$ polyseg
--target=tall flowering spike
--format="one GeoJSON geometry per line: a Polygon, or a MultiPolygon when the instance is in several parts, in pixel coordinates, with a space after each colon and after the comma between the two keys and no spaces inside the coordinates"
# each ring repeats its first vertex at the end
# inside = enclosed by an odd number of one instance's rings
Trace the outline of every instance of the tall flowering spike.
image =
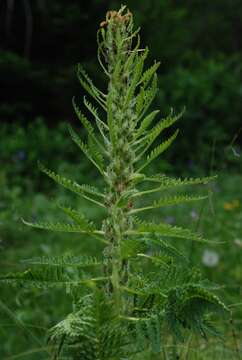
{"type": "Polygon", "coordinates": [[[134,173],[134,167],[135,153],[132,147],[132,142],[134,138],[134,130],[137,118],[135,108],[134,90],[141,73],[138,77],[136,68],[140,59],[137,51],[132,51],[132,43],[136,33],[133,33],[133,17],[130,11],[123,7],[118,11],[109,11],[106,16],[106,21],[102,22],[100,31],[102,39],[99,46],[99,50],[103,57],[107,68],[106,72],[109,78],[107,101],[107,122],[109,130],[110,146],[108,150],[110,162],[107,168],[107,175],[109,183],[107,208],[108,206],[109,216],[103,223],[103,227],[106,237],[109,241],[109,246],[105,249],[106,267],[106,272],[111,278],[109,290],[114,293],[117,305],[122,308],[121,303],[120,284],[126,282],[128,277],[128,263],[121,256],[121,245],[125,240],[126,236],[125,233],[132,229],[132,218],[128,213],[129,209],[132,204],[128,196],[124,197],[131,186],[130,180],[134,173]]]}
{"type": "Polygon", "coordinates": [[[104,41],[103,47],[106,51],[106,58],[109,65],[109,74],[113,73],[117,63],[117,59],[119,62],[121,59],[125,60],[128,55],[128,51],[131,49],[132,39],[129,38],[132,33],[133,27],[133,17],[131,12],[124,7],[123,7],[118,11],[111,11],[107,12],[106,16],[106,20],[99,25],[102,29],[102,33],[104,41]]]}
{"type": "Polygon", "coordinates": [[[106,16],[106,21],[101,24],[101,28],[102,42],[100,46],[100,50],[105,60],[109,77],[107,104],[107,120],[109,128],[110,140],[110,147],[109,151],[111,162],[108,171],[110,185],[120,189],[120,190],[127,186],[129,179],[133,173],[133,163],[135,155],[130,145],[134,135],[134,128],[136,116],[135,113],[135,101],[130,100],[132,82],[135,75],[135,65],[138,59],[138,52],[132,52],[133,28],[133,17],[130,11],[124,7],[119,11],[109,11],[106,16]]]}
{"type": "Polygon", "coordinates": [[[176,137],[177,131],[167,139],[154,146],[163,131],[171,126],[180,118],[182,113],[175,116],[172,111],[166,118],[161,118],[154,125],[154,120],[159,111],[156,110],[146,114],[156,94],[157,87],[156,72],[160,63],[155,63],[143,72],[144,62],[148,53],[148,49],[139,49],[139,30],[133,31],[133,16],[125,6],[118,11],[109,11],[98,32],[98,60],[108,78],[107,95],[98,89],[81,66],[78,67],[78,77],[82,86],[106,113],[106,120],[99,116],[98,110],[84,97],[84,104],[94,118],[100,134],[96,135],[95,124],[83,115],[77,103],[73,100],[75,112],[88,133],[88,142],[83,141],[74,130],[70,129],[71,136],[84,155],[90,160],[104,178],[106,185],[103,192],[91,185],[79,184],[40,165],[41,170],[60,185],[107,211],[101,229],[88,220],[85,215],[68,206],[58,206],[72,222],[24,222],[35,228],[56,231],[85,234],[101,241],[105,246],[101,263],[95,259],[69,256],[32,259],[27,263],[42,266],[39,270],[32,269],[19,273],[0,276],[0,281],[47,287],[62,285],[68,293],[73,295],[74,311],[50,330],[49,339],[55,345],[54,358],[58,359],[64,355],[70,355],[70,359],[95,360],[99,359],[128,358],[139,352],[141,343],[145,358],[145,348],[150,353],[151,348],[157,353],[162,351],[166,338],[170,344],[170,334],[181,339],[184,329],[204,334],[208,325],[206,314],[216,308],[226,310],[225,306],[206,286],[201,280],[199,272],[190,269],[187,260],[166,238],[176,238],[202,242],[206,241],[202,236],[187,229],[162,222],[158,223],[142,220],[136,215],[155,209],[204,199],[204,196],[189,196],[185,194],[166,194],[171,189],[187,185],[205,184],[214,178],[190,179],[176,179],[161,175],[147,175],[142,171],[168,148],[176,137]],[[100,265],[102,270],[100,276],[96,276],[96,272],[84,274],[79,268],[95,268],[100,265]],[[80,287],[86,286],[90,293],[80,299],[80,287]],[[148,196],[158,193],[162,193],[155,201],[148,196]],[[141,197],[144,202],[141,208],[138,202],[141,197]],[[139,185],[145,182],[145,186],[140,189],[139,185]]]}

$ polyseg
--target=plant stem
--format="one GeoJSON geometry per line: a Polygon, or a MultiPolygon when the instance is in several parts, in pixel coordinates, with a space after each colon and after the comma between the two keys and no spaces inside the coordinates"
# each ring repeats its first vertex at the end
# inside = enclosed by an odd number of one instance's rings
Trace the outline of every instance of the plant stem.
{"type": "Polygon", "coordinates": [[[129,210],[132,205],[130,198],[127,193],[132,187],[130,179],[134,171],[133,166],[135,155],[131,147],[131,143],[134,135],[132,129],[136,118],[133,100],[129,101],[127,97],[132,81],[132,70],[129,64],[130,53],[132,46],[132,16],[129,12],[124,15],[120,12],[110,12],[107,16],[108,21],[106,30],[102,32],[103,40],[102,49],[99,51],[106,54],[107,70],[109,75],[109,79],[107,100],[109,133],[110,137],[109,164],[106,170],[108,180],[107,201],[106,201],[109,214],[108,218],[104,221],[103,226],[105,236],[109,243],[104,253],[106,261],[105,264],[105,272],[111,279],[108,290],[109,295],[112,296],[117,310],[118,316],[124,312],[124,304],[122,300],[121,285],[125,285],[128,280],[128,261],[122,258],[122,244],[125,240],[127,231],[132,229],[132,220],[129,210]]]}

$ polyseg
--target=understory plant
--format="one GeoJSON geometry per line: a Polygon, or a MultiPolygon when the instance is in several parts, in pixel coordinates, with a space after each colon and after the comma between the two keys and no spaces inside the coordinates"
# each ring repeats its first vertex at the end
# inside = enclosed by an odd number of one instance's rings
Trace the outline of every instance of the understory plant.
{"type": "Polygon", "coordinates": [[[54,359],[94,360],[123,359],[166,359],[166,347],[185,340],[189,334],[196,333],[204,337],[213,332],[211,317],[215,311],[227,311],[226,307],[211,290],[211,286],[201,277],[199,270],[192,268],[186,256],[176,249],[175,240],[206,243],[202,235],[181,227],[149,220],[154,209],[202,200],[207,196],[176,193],[176,189],[189,185],[207,184],[213,177],[186,179],[174,178],[161,174],[152,174],[149,165],[168,149],[178,135],[178,129],[161,142],[160,135],[178,121],[183,113],[176,115],[172,111],[165,117],[160,117],[158,110],[148,111],[156,94],[158,61],[144,71],[144,64],[148,54],[148,48],[140,48],[139,29],[133,30],[133,15],[124,6],[118,11],[109,11],[98,32],[98,60],[108,80],[107,93],[100,91],[82,68],[78,66],[78,76],[81,84],[91,98],[95,100],[98,109],[85,96],[83,102],[90,114],[90,119],[85,116],[74,99],[74,109],[85,131],[86,139],[80,136],[70,127],[70,135],[78,147],[96,168],[103,181],[102,190],[90,185],[79,184],[56,173],[40,164],[40,169],[57,183],[104,210],[106,214],[100,226],[89,220],[72,206],[60,203],[59,207],[70,220],[66,222],[23,222],[35,228],[60,232],[79,233],[83,241],[99,241],[104,249],[96,258],[76,253],[55,257],[40,257],[27,261],[32,267],[22,272],[2,276],[2,280],[12,283],[41,288],[63,287],[73,300],[73,311],[48,331],[47,337],[54,359]]]}

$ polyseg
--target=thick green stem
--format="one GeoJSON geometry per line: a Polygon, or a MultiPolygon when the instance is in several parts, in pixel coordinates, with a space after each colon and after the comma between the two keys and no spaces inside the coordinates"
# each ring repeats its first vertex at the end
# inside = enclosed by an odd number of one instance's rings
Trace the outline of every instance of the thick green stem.
{"type": "Polygon", "coordinates": [[[135,156],[131,146],[133,139],[133,125],[136,120],[133,98],[127,102],[127,97],[132,81],[132,64],[128,65],[131,52],[132,17],[129,11],[125,16],[121,13],[111,12],[107,17],[107,29],[102,33],[104,41],[102,51],[106,55],[106,59],[109,77],[108,94],[107,101],[109,105],[108,122],[110,138],[110,150],[109,148],[110,162],[106,171],[109,182],[109,187],[107,193],[107,206],[110,214],[103,224],[104,231],[109,244],[105,250],[105,259],[106,257],[105,271],[111,278],[108,291],[113,298],[119,315],[124,311],[121,290],[121,285],[127,283],[128,279],[128,261],[122,257],[122,244],[126,239],[126,235],[127,231],[132,229],[132,220],[128,212],[132,204],[130,198],[127,194],[131,187],[130,179],[133,174],[133,163],[135,156]]]}

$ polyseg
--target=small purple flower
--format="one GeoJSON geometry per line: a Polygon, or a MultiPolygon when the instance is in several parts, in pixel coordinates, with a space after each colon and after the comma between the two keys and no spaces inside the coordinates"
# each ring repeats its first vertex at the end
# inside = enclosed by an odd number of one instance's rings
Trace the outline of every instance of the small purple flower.
{"type": "Polygon", "coordinates": [[[26,158],[26,152],[23,150],[19,150],[17,153],[17,159],[21,161],[24,161],[26,158]]]}
{"type": "Polygon", "coordinates": [[[13,157],[14,161],[16,161],[17,162],[26,160],[27,156],[26,152],[24,150],[20,150],[16,152],[13,157]]]}

